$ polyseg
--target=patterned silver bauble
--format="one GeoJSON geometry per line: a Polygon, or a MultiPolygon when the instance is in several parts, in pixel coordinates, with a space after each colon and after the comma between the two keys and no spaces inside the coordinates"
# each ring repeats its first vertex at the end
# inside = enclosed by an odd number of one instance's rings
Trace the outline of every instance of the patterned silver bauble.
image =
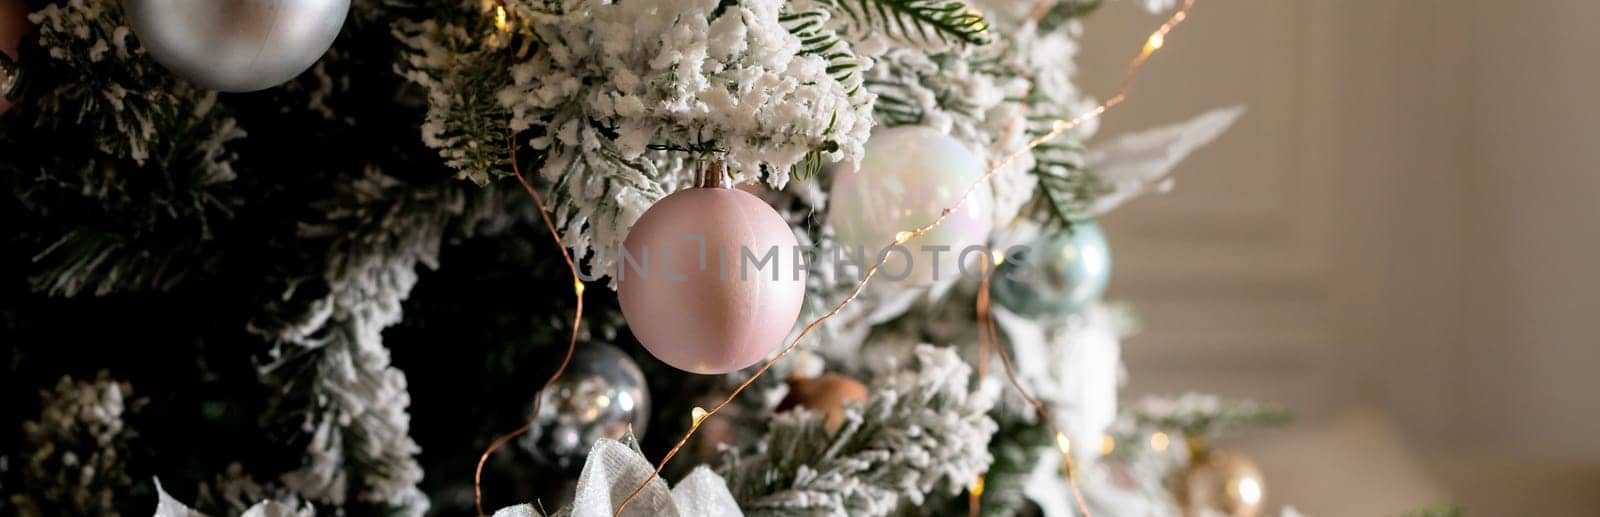
{"type": "Polygon", "coordinates": [[[350,7],[350,0],[124,0],[125,12],[139,41],[154,59],[178,74],[204,87],[227,92],[243,92],[261,90],[282,84],[305,71],[327,51],[338,34],[350,7]]]}
{"type": "Polygon", "coordinates": [[[19,99],[23,84],[25,72],[13,59],[4,52],[0,50],[0,114],[4,114],[19,99]]]}
{"type": "Polygon", "coordinates": [[[24,81],[25,69],[21,67],[17,61],[20,55],[19,48],[22,38],[33,31],[33,26],[28,17],[28,5],[22,0],[0,0],[0,114],[5,114],[20,96],[24,81]]]}
{"type": "Polygon", "coordinates": [[[583,468],[587,454],[599,438],[622,439],[632,429],[634,436],[642,436],[649,417],[650,403],[649,390],[642,373],[635,362],[618,348],[604,343],[579,343],[568,368],[558,380],[541,394],[542,404],[539,414],[533,416],[533,424],[519,444],[540,461],[570,474],[577,474],[583,468]]]}
{"type": "Polygon", "coordinates": [[[1111,266],[1109,249],[1102,229],[1092,219],[1073,222],[1071,228],[1046,233],[1028,245],[1026,251],[1008,255],[1005,262],[997,269],[991,292],[997,302],[1012,312],[1031,317],[1058,316],[1080,313],[1100,300],[1108,284],[1111,266]]]}

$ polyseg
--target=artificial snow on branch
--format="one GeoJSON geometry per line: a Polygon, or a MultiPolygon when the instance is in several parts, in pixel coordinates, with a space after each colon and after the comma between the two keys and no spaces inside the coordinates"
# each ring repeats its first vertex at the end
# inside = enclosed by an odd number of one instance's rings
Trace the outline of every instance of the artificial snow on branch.
{"type": "Polygon", "coordinates": [[[31,451],[18,462],[24,490],[13,492],[6,502],[21,515],[86,515],[115,514],[118,507],[115,501],[133,485],[127,473],[128,448],[137,433],[126,425],[125,417],[137,411],[147,402],[143,399],[133,399],[131,385],[113,380],[103,370],[94,381],[75,381],[69,376],[61,377],[53,390],[41,392],[42,411],[37,420],[23,422],[22,430],[31,451]]]}
{"type": "Polygon", "coordinates": [[[236,202],[227,190],[236,177],[230,144],[246,135],[217,103],[218,96],[172,76],[148,58],[124,25],[119,4],[112,0],[75,0],[47,4],[29,17],[38,27],[40,54],[28,62],[29,74],[52,85],[34,89],[9,117],[20,119],[0,130],[0,171],[14,178],[17,198],[38,220],[20,229],[17,244],[26,248],[37,265],[31,283],[35,289],[64,297],[84,293],[104,295],[120,291],[170,289],[205,259],[194,252],[200,242],[210,239],[213,223],[229,218],[236,202]]]}
{"type": "MultiPolygon", "coordinates": [[[[278,343],[275,361],[262,369],[263,375],[285,390],[278,405],[282,411],[304,414],[300,429],[308,438],[304,463],[298,470],[283,475],[282,482],[305,499],[339,505],[350,499],[386,503],[418,516],[429,506],[417,485],[423,475],[414,457],[420,450],[410,436],[409,397],[404,373],[392,366],[389,351],[382,343],[382,331],[401,320],[401,304],[417,281],[418,266],[437,267],[438,247],[454,218],[469,210],[466,195],[455,186],[416,187],[370,170],[366,175],[343,186],[340,197],[327,203],[327,221],[302,226],[302,237],[311,240],[330,239],[322,280],[327,286],[326,294],[303,304],[276,307],[252,329],[278,343]]],[[[292,300],[298,285],[287,290],[284,300],[292,300]]]]}
{"type": "Polygon", "coordinates": [[[736,180],[763,177],[776,188],[787,183],[790,168],[821,149],[829,161],[858,159],[872,125],[871,98],[835,77],[829,58],[812,51],[780,21],[786,3],[779,0],[753,0],[734,3],[703,0],[616,3],[572,0],[555,5],[520,5],[518,27],[543,44],[537,51],[511,68],[512,85],[501,93],[502,102],[513,112],[509,127],[534,135],[528,144],[541,158],[540,177],[562,186],[555,209],[568,228],[564,240],[581,258],[593,250],[592,264],[601,272],[610,272],[626,229],[653,202],[682,183],[687,160],[701,156],[722,161],[736,180]]]}
{"type": "Polygon", "coordinates": [[[410,49],[397,68],[404,77],[422,87],[427,96],[428,108],[422,128],[422,141],[438,151],[447,165],[456,171],[458,176],[482,185],[510,173],[508,145],[513,141],[509,123],[512,113],[499,96],[512,80],[506,69],[508,35],[498,34],[489,16],[480,9],[464,8],[455,13],[461,21],[442,21],[438,19],[396,21],[394,33],[410,49]]]}
{"type": "Polygon", "coordinates": [[[939,490],[953,494],[962,489],[989,466],[991,459],[986,445],[997,427],[987,414],[994,401],[992,397],[971,391],[970,367],[951,350],[924,345],[917,348],[913,363],[874,380],[869,400],[863,405],[847,404],[843,425],[830,434],[823,415],[808,411],[794,411],[775,416],[759,451],[745,457],[733,452],[719,470],[747,515],[887,515],[902,503],[921,505],[929,493],[939,490]]]}

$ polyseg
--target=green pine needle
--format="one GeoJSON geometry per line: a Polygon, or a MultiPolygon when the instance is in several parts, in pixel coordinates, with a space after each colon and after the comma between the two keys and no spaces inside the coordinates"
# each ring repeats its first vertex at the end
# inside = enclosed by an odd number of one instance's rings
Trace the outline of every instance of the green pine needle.
{"type": "MultiPolygon", "coordinates": [[[[864,102],[871,102],[859,98],[869,94],[862,86],[861,71],[866,68],[866,60],[859,58],[837,32],[827,27],[831,14],[823,10],[811,10],[799,12],[788,12],[781,14],[778,22],[801,41],[802,48],[798,55],[815,55],[824,58],[828,63],[827,72],[844,87],[850,96],[864,102]]],[[[837,151],[838,143],[826,140],[819,148],[812,150],[790,169],[791,178],[802,180],[820,173],[826,162],[824,153],[837,151]]],[[[835,112],[826,132],[831,133],[838,116],[835,112]]]]}
{"type": "Polygon", "coordinates": [[[961,2],[953,0],[824,0],[838,11],[844,13],[856,24],[863,27],[873,27],[898,40],[920,45],[928,45],[934,43],[965,45],[984,45],[989,43],[988,24],[981,14],[961,2]]]}

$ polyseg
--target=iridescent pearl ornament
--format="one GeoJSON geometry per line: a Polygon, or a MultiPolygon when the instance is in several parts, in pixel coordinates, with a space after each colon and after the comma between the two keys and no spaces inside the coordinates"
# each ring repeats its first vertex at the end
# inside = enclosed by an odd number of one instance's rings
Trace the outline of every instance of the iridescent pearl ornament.
{"type": "Polygon", "coordinates": [[[634,336],[655,357],[673,367],[697,374],[723,374],[749,367],[771,354],[795,326],[804,300],[807,271],[795,263],[799,243],[785,220],[765,202],[744,190],[722,188],[718,179],[702,187],[686,189],[665,197],[648,209],[630,229],[616,273],[621,310],[634,336]]]}
{"type": "Polygon", "coordinates": [[[139,42],[154,59],[175,73],[205,88],[227,92],[249,92],[273,87],[288,81],[308,69],[331,47],[341,28],[350,7],[350,0],[123,0],[124,10],[139,42]]]}
{"type": "Polygon", "coordinates": [[[951,213],[941,225],[904,243],[901,248],[885,248],[898,237],[936,220],[946,209],[955,207],[964,193],[985,176],[984,164],[961,141],[925,126],[902,126],[876,130],[867,143],[859,166],[842,165],[833,172],[829,205],[829,221],[846,256],[856,258],[857,250],[864,250],[863,265],[868,268],[883,256],[888,258],[874,281],[905,286],[928,286],[961,276],[960,261],[965,255],[967,271],[974,272],[983,253],[961,253],[967,249],[984,245],[992,226],[992,195],[987,183],[978,184],[962,208],[951,213]]]}
{"type": "Polygon", "coordinates": [[[620,440],[631,431],[636,436],[643,436],[649,419],[651,400],[645,378],[636,363],[622,351],[612,345],[596,342],[578,343],[569,367],[556,382],[540,393],[540,412],[531,416],[532,422],[529,431],[518,443],[540,462],[570,474],[576,474],[581,470],[595,441],[601,438],[620,440]]]}
{"type": "Polygon", "coordinates": [[[1082,313],[1102,298],[1110,278],[1111,262],[1109,248],[1102,229],[1092,219],[1073,222],[1070,228],[1046,232],[1023,249],[1008,253],[1004,262],[997,268],[991,292],[997,303],[1014,313],[1031,317],[1062,316],[1082,313]]]}

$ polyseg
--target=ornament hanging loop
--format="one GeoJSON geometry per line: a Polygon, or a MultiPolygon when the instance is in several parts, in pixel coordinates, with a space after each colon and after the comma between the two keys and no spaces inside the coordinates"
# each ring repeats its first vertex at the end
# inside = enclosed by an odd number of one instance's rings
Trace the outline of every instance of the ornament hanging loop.
{"type": "Polygon", "coordinates": [[[729,188],[729,183],[726,176],[725,163],[720,160],[711,160],[700,170],[697,185],[698,188],[729,188]]]}

